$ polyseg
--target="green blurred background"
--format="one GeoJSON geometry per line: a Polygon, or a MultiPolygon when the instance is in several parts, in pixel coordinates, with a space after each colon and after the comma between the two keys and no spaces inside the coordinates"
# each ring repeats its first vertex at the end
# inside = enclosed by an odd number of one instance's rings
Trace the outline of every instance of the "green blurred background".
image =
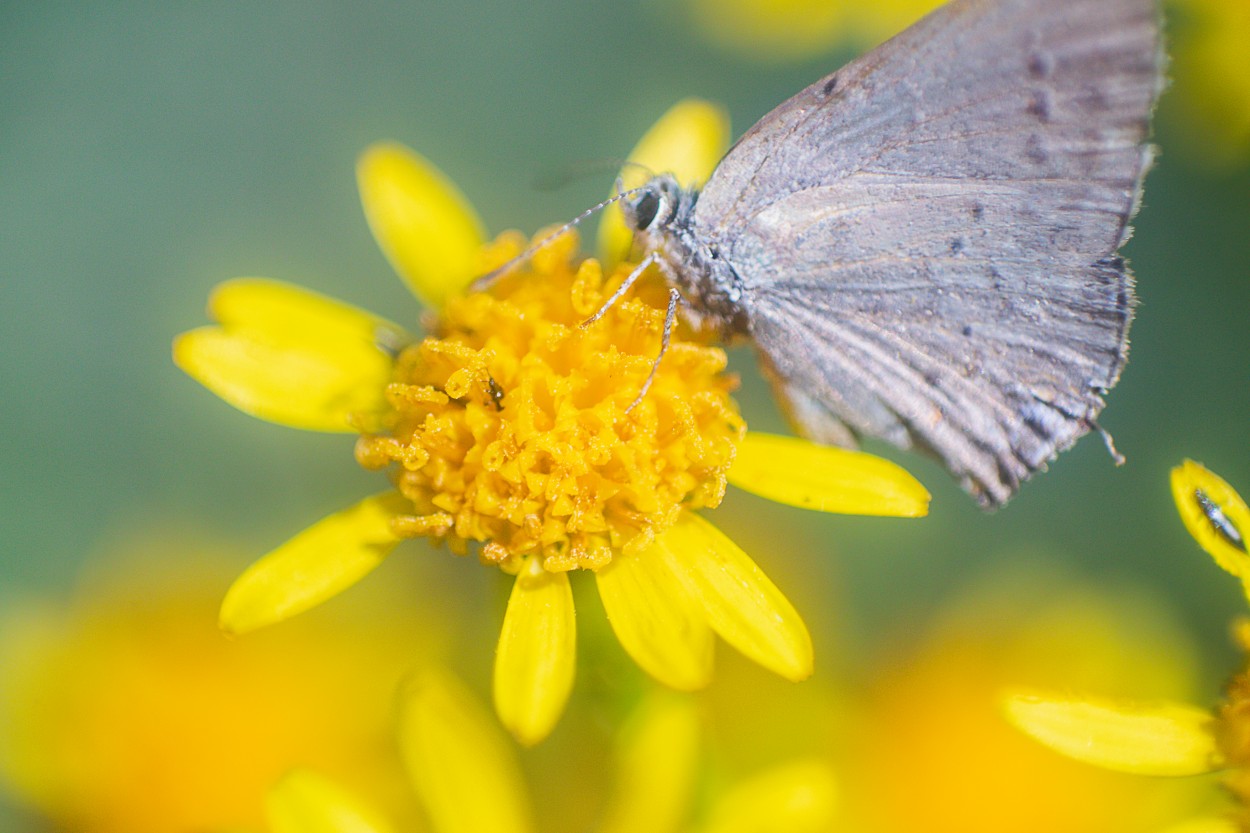
{"type": "MultiPolygon", "coordinates": [[[[854,54],[850,43],[795,62],[763,61],[704,40],[676,7],[623,2],[325,3],[6,3],[0,9],[0,458],[2,465],[0,588],[59,591],[92,553],[139,530],[162,528],[227,538],[258,554],[320,517],[378,489],[379,476],[356,469],[350,438],[296,432],[240,415],[174,369],[168,353],[173,334],[203,323],[208,290],[228,276],[257,275],[290,280],[407,322],[419,312],[370,239],[355,192],[353,160],[374,139],[395,138],[424,153],[462,187],[492,230],[535,228],[568,218],[610,191],[612,167],[553,191],[535,185],[588,161],[622,157],[654,119],[680,98],[696,94],[726,104],[738,134],[776,104],[854,54]]],[[[935,463],[895,453],[933,492],[932,517],[908,522],[806,514],[735,493],[712,518],[747,549],[808,617],[818,638],[862,654],[903,638],[973,576],[1011,559],[1050,560],[1077,574],[1149,589],[1169,602],[1218,668],[1230,668],[1226,621],[1244,605],[1236,586],[1200,554],[1178,521],[1167,486],[1168,469],[1185,457],[1198,459],[1250,494],[1250,327],[1250,160],[1211,167],[1181,110],[1165,99],[1156,139],[1163,148],[1129,247],[1141,298],[1129,365],[1102,418],[1129,463],[1116,469],[1097,437],[1083,440],[1001,512],[982,514],[935,463]]],[[[744,409],[755,428],[782,427],[748,350],[739,352],[744,409]]],[[[491,633],[502,616],[501,589],[464,616],[491,633]]],[[[495,580],[469,562],[456,562],[437,575],[479,588],[495,580]]],[[[397,557],[423,556],[414,545],[397,557]]]]}

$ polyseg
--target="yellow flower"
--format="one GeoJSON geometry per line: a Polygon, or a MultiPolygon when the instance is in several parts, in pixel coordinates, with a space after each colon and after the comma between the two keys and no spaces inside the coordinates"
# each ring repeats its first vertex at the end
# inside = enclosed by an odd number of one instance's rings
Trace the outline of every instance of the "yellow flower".
{"type": "Polygon", "coordinates": [[[759,60],[774,61],[802,60],[827,52],[840,44],[851,43],[861,47],[872,46],[892,36],[941,4],[944,0],[876,0],[870,4],[848,0],[685,0],[691,21],[697,31],[716,44],[759,60]]]}
{"type": "Polygon", "coordinates": [[[391,826],[356,796],[333,780],[311,770],[300,768],[287,773],[267,794],[265,800],[265,812],[269,833],[391,833],[391,826]]]}
{"type": "MultiPolygon", "coordinates": [[[[390,468],[394,488],[319,522],[257,562],[230,588],[221,610],[222,627],[237,634],[286,618],[329,598],[364,577],[404,538],[427,537],[460,554],[470,550],[515,577],[495,660],[495,705],[502,721],[525,744],[541,740],[557,721],[574,680],[575,623],[569,570],[591,569],[612,626],[625,650],[649,673],[678,690],[702,687],[711,678],[713,632],[757,662],[790,680],[804,679],[812,670],[808,631],[794,608],[742,550],[692,510],[717,506],[727,482],[770,499],[825,511],[914,516],[927,512],[928,493],[902,469],[871,455],[812,445],[790,437],[748,434],[731,398],[723,351],[684,331],[675,332],[658,365],[666,295],[657,279],[616,303],[592,325],[584,325],[635,265],[627,261],[606,272],[595,259],[578,260],[572,233],[544,247],[485,292],[460,294],[470,278],[508,261],[525,243],[513,233],[483,245],[475,215],[444,177],[413,152],[388,143],[367,150],[358,167],[365,212],[384,251],[420,298],[441,304],[424,340],[409,339],[396,324],[289,285],[255,279],[229,281],[214,292],[209,311],[220,323],[179,336],[173,351],[177,364],[227,401],[253,415],[301,428],[360,432],[355,456],[367,468],[390,468]]],[[[705,102],[683,102],[664,120],[663,145],[684,145],[686,174],[697,159],[709,169],[725,141],[724,116],[705,102]]],[[[652,147],[649,160],[658,167],[674,155],[652,147]]]]}
{"type": "MultiPolygon", "coordinates": [[[[292,766],[313,766],[339,779],[397,818],[410,818],[414,810],[392,742],[391,711],[395,689],[415,658],[409,637],[427,618],[395,613],[396,592],[383,583],[347,603],[245,641],[227,640],[214,625],[214,611],[238,559],[217,553],[189,551],[185,537],[133,546],[128,558],[99,562],[82,577],[81,589],[72,603],[29,599],[4,609],[0,627],[0,776],[14,797],[47,819],[52,829],[100,833],[157,833],[255,828],[263,819],[263,791],[292,766]]],[[[427,659],[436,648],[427,641],[427,659]]]]}
{"type": "Polygon", "coordinates": [[[1250,156],[1250,61],[1246,58],[1250,43],[1250,4],[1242,0],[1172,0],[1173,20],[1171,53],[1174,88],[1165,99],[1165,111],[1176,126],[1190,156],[1215,167],[1244,163],[1250,156]]]}
{"type": "MultiPolygon", "coordinates": [[[[1168,700],[1137,702],[1106,697],[1068,696],[1029,690],[1015,692],[1004,698],[1008,717],[1023,731],[1053,749],[1078,760],[1119,771],[1160,776],[1185,776],[1222,771],[1224,785],[1240,805],[1231,817],[1201,817],[1188,822],[1183,829],[1188,832],[1250,830],[1250,665],[1246,665],[1227,685],[1222,703],[1215,711],[1168,700]]],[[[1196,462],[1186,461],[1171,472],[1172,493],[1186,528],[1221,567],[1241,579],[1250,599],[1250,559],[1246,547],[1246,534],[1250,532],[1250,510],[1231,486],[1196,462]]],[[[1233,629],[1242,649],[1250,654],[1250,620],[1242,618],[1233,629]]]]}
{"type": "MultiPolygon", "coordinates": [[[[1243,165],[1250,157],[1250,51],[1250,4],[1244,0],[1167,0],[1171,88],[1162,105],[1165,145],[1175,138],[1187,157],[1214,169],[1243,165]]],[[[804,61],[844,46],[859,52],[887,40],[942,4],[946,0],[875,0],[866,3],[849,0],[685,0],[683,20],[705,39],[733,52],[764,62],[804,61]]],[[[666,19],[673,16],[669,3],[662,5],[666,19]]]]}
{"type": "MultiPolygon", "coordinates": [[[[656,694],[643,701],[617,738],[613,763],[615,785],[595,827],[601,833],[679,833],[748,833],[773,830],[791,833],[814,833],[830,829],[838,797],[836,781],[827,763],[807,758],[788,760],[733,784],[715,790],[700,819],[692,819],[701,758],[700,715],[688,698],[656,694]]],[[[515,751],[463,686],[442,672],[430,671],[413,680],[401,699],[400,748],[434,833],[520,833],[551,828],[550,823],[538,827],[515,751]],[[482,799],[483,784],[489,788],[489,800],[482,799]]],[[[545,777],[558,783],[580,784],[578,773],[548,772],[545,777]]]]}
{"type": "Polygon", "coordinates": [[[1196,684],[1187,646],[1157,607],[1126,588],[1100,589],[1056,573],[1052,566],[1040,564],[991,572],[942,611],[937,621],[919,632],[909,627],[905,647],[876,658],[857,708],[851,709],[845,780],[850,828],[892,833],[927,829],[982,833],[1126,833],[1159,829],[1192,811],[1195,790],[1180,782],[1167,789],[1116,772],[1092,773],[1089,768],[1049,753],[1019,733],[1004,719],[998,701],[1005,686],[1022,683],[1037,687],[1122,690],[1128,680],[1163,696],[1187,697],[1196,684]]]}

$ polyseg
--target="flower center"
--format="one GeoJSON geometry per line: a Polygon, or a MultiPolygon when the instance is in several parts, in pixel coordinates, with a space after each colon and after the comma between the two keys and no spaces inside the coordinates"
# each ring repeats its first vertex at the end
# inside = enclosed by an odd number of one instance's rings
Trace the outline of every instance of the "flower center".
{"type": "MultiPolygon", "coordinates": [[[[443,308],[430,337],[401,351],[386,395],[393,409],[387,433],[360,437],[356,459],[368,469],[393,468],[394,483],[414,511],[395,521],[398,534],[442,539],[458,554],[479,541],[481,558],[515,573],[525,555],[537,555],[546,570],[598,569],[616,553],[641,548],[674,522],[682,508],[712,507],[722,501],[728,469],[746,427],[730,395],[737,379],[725,373],[725,352],[675,332],[646,396],[633,406],[659,354],[664,317],[664,286],[644,282],[591,326],[581,327],[633,267],[625,263],[606,278],[593,258],[575,263],[577,236],[569,234],[542,250],[487,291],[453,299],[443,308]]],[[[486,261],[500,264],[522,249],[518,235],[505,235],[488,248],[486,261]]]]}

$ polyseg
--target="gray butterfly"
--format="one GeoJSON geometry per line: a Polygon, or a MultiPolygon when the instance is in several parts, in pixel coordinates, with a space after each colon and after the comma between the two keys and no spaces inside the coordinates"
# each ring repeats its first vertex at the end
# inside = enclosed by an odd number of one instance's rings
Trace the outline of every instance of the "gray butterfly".
{"type": "Polygon", "coordinates": [[[1035,472],[1091,429],[1126,361],[1128,329],[1134,304],[1132,276],[1117,251],[1128,237],[1152,151],[1143,143],[1162,78],[1159,23],[1154,0],[955,0],[887,43],[812,85],[762,118],[725,156],[701,192],[684,189],[669,175],[657,176],[622,201],[627,221],[686,301],[686,315],[730,338],[749,337],[798,430],[814,440],[848,446],[864,435],[931,451],[985,507],[1001,505],[1035,472]]]}

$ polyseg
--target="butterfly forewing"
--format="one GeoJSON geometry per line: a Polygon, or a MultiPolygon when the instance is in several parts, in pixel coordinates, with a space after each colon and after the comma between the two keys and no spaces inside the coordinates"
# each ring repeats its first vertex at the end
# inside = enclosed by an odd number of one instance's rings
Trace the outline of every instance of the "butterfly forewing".
{"type": "Polygon", "coordinates": [[[800,429],[820,440],[846,442],[851,431],[930,450],[985,504],[1004,503],[1024,479],[1090,429],[1125,361],[1133,301],[1130,275],[1116,252],[1126,238],[1150,152],[1143,144],[1161,79],[1157,12],[1152,0],[956,0],[899,36],[779,106],[744,136],[717,169],[696,204],[693,226],[699,238],[727,261],[740,278],[752,337],[800,429]]]}

